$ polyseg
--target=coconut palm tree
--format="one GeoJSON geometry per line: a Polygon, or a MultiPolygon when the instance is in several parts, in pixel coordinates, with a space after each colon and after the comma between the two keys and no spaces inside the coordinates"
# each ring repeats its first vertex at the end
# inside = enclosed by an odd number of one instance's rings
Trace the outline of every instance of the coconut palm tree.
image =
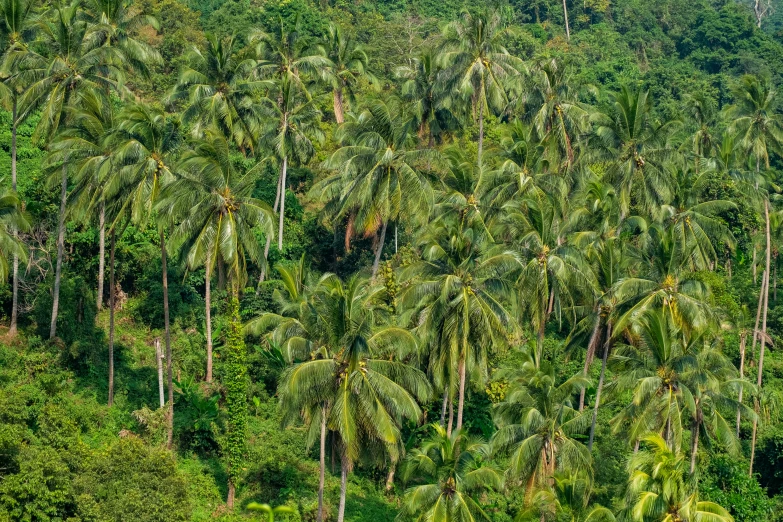
{"type": "MultiPolygon", "coordinates": [[[[32,0],[5,0],[0,3],[0,40],[5,51],[3,56],[5,63],[3,69],[12,69],[14,65],[14,56],[26,52],[28,43],[36,37],[38,20],[34,8],[36,3],[32,0]]],[[[17,129],[21,122],[18,116],[18,100],[25,87],[12,79],[13,70],[0,72],[3,83],[0,83],[0,99],[5,109],[11,111],[11,142],[10,146],[11,164],[11,184],[13,192],[17,190],[17,129]]],[[[9,335],[13,336],[17,333],[18,311],[19,269],[19,258],[15,256],[13,262],[12,285],[12,308],[9,335]]]]}
{"type": "MultiPolygon", "coordinates": [[[[319,280],[306,320],[299,323],[311,325],[308,329],[310,352],[282,375],[278,391],[282,406],[287,415],[299,415],[305,411],[311,428],[320,424],[321,456],[321,474],[323,478],[326,431],[331,430],[341,443],[341,493],[337,521],[344,521],[347,477],[364,446],[376,441],[395,463],[399,457],[400,426],[403,421],[420,421],[422,413],[417,403],[428,400],[431,389],[423,372],[406,363],[406,359],[416,351],[417,343],[412,334],[405,329],[383,325],[382,318],[385,313],[378,305],[376,290],[366,279],[356,276],[345,284],[334,274],[326,274],[319,280]]],[[[322,491],[318,502],[322,506],[322,491]]]]}
{"type": "MultiPolygon", "coordinates": [[[[96,28],[83,19],[81,5],[78,0],[70,4],[53,6],[39,25],[41,44],[34,50],[29,48],[15,56],[13,62],[13,80],[28,87],[19,99],[20,112],[17,117],[21,120],[37,110],[41,115],[33,136],[34,141],[48,140],[58,131],[75,94],[81,91],[120,89],[123,71],[117,65],[122,62],[115,48],[102,45],[96,35],[96,28]]],[[[50,338],[55,337],[59,302],[59,294],[64,246],[67,190],[67,162],[62,163],[61,188],[52,314],[50,326],[50,338]]]]}
{"type": "Polygon", "coordinates": [[[571,512],[571,522],[615,522],[615,517],[610,510],[599,505],[589,505],[593,491],[593,482],[591,477],[584,472],[566,470],[562,472],[556,472],[551,482],[551,486],[545,486],[537,491],[528,502],[528,506],[517,515],[516,522],[524,522],[536,520],[543,522],[557,519],[561,512],[571,512]]]}
{"type": "Polygon", "coordinates": [[[733,522],[733,518],[726,509],[715,503],[701,500],[695,481],[689,480],[687,460],[678,447],[671,447],[661,435],[654,434],[644,437],[644,448],[630,458],[627,466],[629,477],[625,505],[622,512],[626,519],[636,522],[650,522],[654,521],[669,522],[677,521],[690,522],[709,520],[715,522],[733,522]]]}
{"type": "Polygon", "coordinates": [[[319,195],[330,204],[336,218],[348,218],[349,222],[346,234],[346,245],[354,233],[362,233],[366,237],[379,233],[372,270],[373,278],[377,273],[385,241],[387,227],[390,221],[399,221],[406,218],[426,219],[433,197],[429,183],[419,170],[420,163],[433,156],[430,151],[412,148],[412,136],[398,99],[390,98],[385,101],[375,100],[368,102],[356,119],[343,125],[337,135],[343,146],[335,152],[327,162],[326,166],[337,171],[313,187],[312,192],[319,195]]]}
{"type": "Polygon", "coordinates": [[[522,61],[509,53],[502,42],[510,30],[502,27],[500,14],[496,11],[476,13],[465,11],[460,19],[444,26],[442,47],[439,52],[439,59],[446,70],[447,88],[452,91],[455,98],[462,98],[478,123],[478,148],[477,163],[481,166],[483,151],[485,112],[502,110],[508,102],[506,81],[523,67],[522,61]]]}
{"type": "Polygon", "coordinates": [[[254,168],[245,173],[238,171],[232,159],[231,145],[223,136],[217,133],[208,135],[206,140],[198,141],[183,154],[177,165],[175,179],[164,187],[154,208],[163,218],[179,222],[170,239],[173,250],[180,250],[190,270],[203,266],[206,270],[206,290],[205,297],[207,360],[206,381],[212,382],[211,271],[219,261],[226,267],[233,294],[237,294],[247,280],[247,259],[259,264],[264,263],[254,232],[256,228],[268,235],[272,234],[273,212],[267,205],[251,196],[256,181],[254,168]]]}
{"type": "Polygon", "coordinates": [[[406,459],[403,475],[405,481],[415,484],[406,490],[399,519],[404,521],[413,516],[417,521],[446,522],[456,520],[492,520],[482,508],[478,496],[491,491],[500,491],[503,483],[502,476],[496,467],[488,463],[491,449],[482,439],[468,434],[465,430],[458,430],[449,435],[444,427],[433,423],[430,427],[431,433],[422,443],[420,447],[413,450],[406,459]]]}
{"type": "Polygon", "coordinates": [[[236,36],[228,36],[222,39],[208,33],[206,37],[207,46],[203,51],[194,47],[189,56],[189,65],[182,69],[177,83],[167,98],[171,101],[184,101],[186,105],[182,119],[187,123],[192,123],[194,136],[202,136],[207,129],[214,126],[228,139],[233,141],[241,148],[253,149],[261,120],[256,99],[264,83],[252,78],[257,62],[250,57],[244,56],[238,51],[238,42],[236,36]]]}
{"type": "MultiPolygon", "coordinates": [[[[504,304],[511,295],[511,286],[503,277],[514,264],[513,257],[505,252],[493,252],[494,245],[486,229],[478,219],[460,221],[445,218],[432,222],[418,242],[422,252],[422,260],[412,264],[403,273],[402,280],[411,281],[400,297],[403,307],[414,311],[416,330],[426,342],[429,360],[428,370],[437,388],[444,391],[444,406],[453,404],[455,394],[458,402],[456,430],[462,429],[465,397],[469,374],[473,382],[480,384],[487,378],[487,358],[491,350],[499,350],[505,345],[507,328],[514,325],[511,316],[504,304]]],[[[453,409],[449,408],[448,434],[453,432],[453,409]]]]}
{"type": "Polygon", "coordinates": [[[320,45],[326,58],[331,62],[326,71],[327,82],[331,86],[333,94],[333,109],[336,122],[341,125],[344,121],[346,95],[348,103],[355,103],[357,89],[362,80],[374,85],[377,80],[369,70],[369,60],[361,44],[357,43],[353,37],[345,35],[340,26],[330,22],[326,33],[320,45]]]}

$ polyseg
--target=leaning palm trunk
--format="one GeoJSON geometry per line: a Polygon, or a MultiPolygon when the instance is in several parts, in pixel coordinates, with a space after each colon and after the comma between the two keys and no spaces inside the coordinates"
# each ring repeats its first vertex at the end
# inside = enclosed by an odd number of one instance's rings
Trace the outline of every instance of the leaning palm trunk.
{"type": "Polygon", "coordinates": [[[62,169],[60,206],[58,225],[57,253],[53,291],[53,297],[52,314],[50,326],[50,338],[54,338],[56,334],[57,321],[61,280],[62,263],[64,252],[65,224],[65,218],[67,195],[67,170],[66,163],[64,163],[62,169]]]}
{"type": "MultiPolygon", "coordinates": [[[[744,379],[744,368],[746,352],[746,343],[747,337],[746,333],[742,333],[740,340],[740,356],[739,375],[740,379],[744,379]]],[[[742,404],[743,396],[743,388],[741,385],[738,392],[738,405],[736,419],[736,434],[738,438],[740,434],[741,414],[741,409],[740,405],[742,404]]]]}
{"type": "Polygon", "coordinates": [[[102,201],[101,204],[99,216],[99,261],[97,281],[97,303],[96,301],[97,310],[101,311],[103,304],[104,281],[105,263],[105,202],[102,201]]]}
{"type": "Polygon", "coordinates": [[[382,226],[381,232],[378,245],[376,250],[374,262],[372,268],[372,278],[375,278],[379,267],[380,260],[382,253],[384,245],[388,222],[386,220],[382,226]]]}
{"type": "Polygon", "coordinates": [[[212,380],[213,360],[212,354],[213,350],[212,339],[211,314],[211,284],[210,280],[211,276],[211,267],[209,257],[206,262],[205,293],[206,336],[207,352],[207,359],[206,382],[211,384],[212,380]]]}
{"type": "Polygon", "coordinates": [[[479,122],[479,137],[478,144],[477,161],[479,168],[482,164],[483,145],[484,135],[484,120],[483,116],[484,100],[483,98],[485,85],[483,75],[481,81],[481,90],[479,94],[479,114],[478,118],[479,122]]]}
{"type": "Polygon", "coordinates": [[[568,13],[567,9],[566,0],[563,0],[563,5],[565,24],[566,33],[567,37],[567,41],[570,41],[570,30],[568,17],[568,13]]]}
{"type": "Polygon", "coordinates": [[[116,236],[116,231],[112,227],[110,245],[110,258],[109,265],[110,277],[109,316],[109,365],[108,388],[108,406],[113,406],[114,390],[114,321],[116,292],[115,283],[115,266],[116,236]]]}
{"type": "Polygon", "coordinates": [[[612,333],[612,325],[610,320],[607,325],[607,329],[606,340],[604,344],[604,349],[602,359],[602,365],[597,388],[594,408],[592,418],[588,444],[588,450],[591,451],[593,445],[598,411],[600,404],[601,395],[605,374],[612,333]]]}
{"type": "Polygon", "coordinates": [[[333,89],[333,97],[334,113],[337,124],[341,124],[344,123],[344,112],[343,91],[341,87],[333,89]]]}
{"type": "MultiPolygon", "coordinates": [[[[15,253],[13,257],[12,290],[12,303],[11,320],[9,330],[9,335],[13,336],[17,333],[18,311],[19,256],[15,253]]],[[[12,189],[15,195],[17,191],[17,106],[16,97],[14,96],[12,108],[11,151],[12,189]]],[[[14,238],[18,232],[14,229],[14,238]]]]}
{"type": "Polygon", "coordinates": [[[692,430],[691,458],[690,465],[690,472],[692,475],[695,471],[698,449],[698,444],[700,427],[702,414],[700,405],[697,400],[696,407],[696,416],[692,430]]]}
{"type": "Polygon", "coordinates": [[[287,170],[287,156],[283,158],[282,170],[280,180],[280,203],[278,241],[278,250],[282,250],[283,242],[284,213],[285,211],[285,193],[287,170]]]}
{"type": "MultiPolygon", "coordinates": [[[[769,200],[765,199],[765,208],[766,256],[765,264],[766,280],[766,285],[763,285],[764,301],[764,306],[762,318],[762,327],[757,378],[757,396],[754,402],[757,415],[760,407],[758,396],[761,392],[766,338],[767,338],[767,319],[769,295],[770,270],[771,258],[771,240],[769,210],[769,200]]],[[[749,475],[752,477],[758,425],[758,415],[754,419],[753,424],[750,461],[749,466],[749,475]]]]}
{"type": "Polygon", "coordinates": [[[344,515],[346,499],[347,487],[348,463],[347,456],[343,454],[341,461],[341,481],[340,496],[337,522],[344,522],[344,515]]]}
{"type": "MultiPolygon", "coordinates": [[[[588,346],[588,347],[585,357],[585,361],[583,371],[583,375],[586,379],[595,353],[596,345],[599,340],[601,322],[600,311],[600,307],[596,309],[597,316],[588,346]]],[[[586,388],[582,387],[580,394],[578,411],[582,411],[584,407],[586,388]]]]}
{"type": "Polygon", "coordinates": [[[324,518],[324,498],[325,474],[326,432],[327,406],[325,403],[321,413],[320,439],[319,470],[318,510],[317,519],[318,522],[323,522],[324,518]]]}
{"type": "Polygon", "coordinates": [[[162,276],[163,296],[164,318],[165,349],[167,365],[167,376],[168,396],[169,410],[168,408],[167,445],[170,450],[173,445],[173,421],[174,409],[173,386],[173,366],[171,345],[170,338],[170,324],[167,273],[167,256],[164,232],[160,230],[160,240],[162,267],[162,276]]]}
{"type": "Polygon", "coordinates": [[[456,430],[458,431],[462,428],[463,420],[463,414],[465,394],[466,376],[466,363],[465,358],[466,354],[463,354],[459,362],[458,368],[459,376],[459,389],[458,406],[456,430]]]}

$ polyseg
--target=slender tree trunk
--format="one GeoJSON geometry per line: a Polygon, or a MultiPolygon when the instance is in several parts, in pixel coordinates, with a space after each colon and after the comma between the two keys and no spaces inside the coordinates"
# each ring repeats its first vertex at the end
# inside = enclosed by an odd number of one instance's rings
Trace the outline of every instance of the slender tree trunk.
{"type": "Polygon", "coordinates": [[[382,226],[380,238],[376,250],[374,262],[372,268],[372,278],[375,278],[379,267],[379,264],[383,249],[385,241],[385,237],[387,229],[388,222],[384,222],[382,226]]]}
{"type": "MultiPolygon", "coordinates": [[[[590,366],[594,357],[596,346],[599,340],[601,320],[600,311],[600,307],[596,310],[597,316],[585,356],[585,361],[583,371],[583,376],[587,378],[590,366]]],[[[584,407],[584,402],[586,391],[585,387],[581,387],[578,411],[582,411],[584,407]]]]}
{"type": "Polygon", "coordinates": [[[482,75],[481,82],[481,91],[479,94],[479,136],[477,158],[477,163],[480,168],[482,164],[483,147],[484,133],[484,116],[483,112],[484,104],[484,79],[482,75]]]}
{"type": "Polygon", "coordinates": [[[340,496],[338,512],[338,517],[337,522],[344,522],[344,516],[346,499],[347,487],[347,481],[348,469],[347,456],[343,455],[341,459],[341,481],[340,496]]]}
{"type": "Polygon", "coordinates": [[[113,404],[114,394],[114,321],[116,296],[115,277],[115,262],[116,240],[116,231],[113,227],[111,232],[109,269],[110,275],[109,316],[109,359],[108,404],[111,408],[113,404]]]}
{"type": "MultiPolygon", "coordinates": [[[[17,332],[18,314],[19,259],[17,254],[13,254],[12,281],[12,303],[11,320],[9,328],[9,336],[15,336],[17,332]]],[[[13,95],[12,114],[11,139],[11,175],[12,189],[15,195],[17,190],[17,105],[16,94],[13,95]]],[[[18,236],[18,232],[14,230],[14,237],[18,236]]]]}
{"type": "Polygon", "coordinates": [[[700,423],[698,417],[700,415],[697,410],[697,419],[694,423],[692,430],[691,458],[690,467],[690,472],[692,475],[695,471],[697,454],[698,452],[698,443],[700,428],[700,423]]]}
{"type": "Polygon", "coordinates": [[[280,205],[279,220],[278,243],[278,250],[282,250],[283,242],[284,213],[285,211],[285,194],[287,170],[287,157],[284,157],[283,160],[281,178],[280,205]]]}
{"type": "Polygon", "coordinates": [[[773,266],[773,275],[774,273],[773,282],[773,302],[777,303],[777,269],[778,261],[777,263],[777,258],[776,256],[773,266]]]}
{"type": "Polygon", "coordinates": [[[334,113],[337,124],[342,124],[344,121],[344,116],[343,93],[342,88],[338,87],[333,90],[333,97],[334,113]]]}
{"type": "Polygon", "coordinates": [[[210,281],[211,277],[211,267],[209,258],[206,263],[205,294],[206,331],[207,353],[207,364],[206,383],[212,383],[212,377],[213,363],[212,354],[213,349],[212,340],[211,311],[211,285],[210,281]]]}
{"type": "Polygon", "coordinates": [[[753,248],[752,267],[753,279],[755,285],[757,282],[757,256],[756,247],[754,243],[753,248]]]}
{"type": "MultiPolygon", "coordinates": [[[[739,375],[740,379],[744,379],[744,369],[746,350],[746,345],[747,335],[742,334],[740,338],[740,356],[739,375]]],[[[741,416],[741,411],[738,406],[736,418],[736,434],[738,438],[740,434],[741,416]]],[[[742,404],[744,388],[741,385],[738,392],[738,400],[739,404],[742,404]]]]}
{"type": "Polygon", "coordinates": [[[440,421],[441,426],[445,427],[446,425],[446,415],[448,404],[448,390],[444,388],[444,390],[441,415],[441,423],[440,421]]]}
{"type": "Polygon", "coordinates": [[[588,446],[588,450],[591,451],[593,445],[598,412],[600,404],[601,395],[605,374],[611,341],[612,331],[612,325],[610,320],[607,325],[607,329],[606,340],[604,344],[604,349],[602,359],[602,365],[598,383],[590,430],[588,446]]]}
{"type": "MultiPolygon", "coordinates": [[[[268,259],[268,255],[272,239],[272,234],[267,235],[265,247],[264,252],[264,260],[265,264],[262,268],[256,292],[256,295],[259,295],[261,290],[261,284],[264,281],[267,269],[266,262],[268,259]]],[[[278,176],[278,180],[277,187],[276,196],[273,209],[273,212],[277,212],[280,200],[281,192],[281,188],[282,176],[278,176]]]]}
{"type": "Polygon", "coordinates": [[[173,445],[173,427],[174,405],[173,382],[173,361],[171,344],[170,339],[170,319],[168,289],[167,255],[164,231],[160,230],[160,239],[162,270],[163,303],[164,313],[164,328],[165,350],[167,365],[167,377],[168,399],[169,406],[168,417],[167,445],[170,450],[173,445]]]}
{"type": "Polygon", "coordinates": [[[97,282],[97,303],[96,301],[97,310],[102,310],[103,304],[104,281],[105,267],[105,202],[101,201],[99,216],[99,260],[97,282]]]}
{"type": "Polygon", "coordinates": [[[563,6],[565,22],[565,26],[567,37],[567,41],[570,41],[570,30],[568,17],[568,13],[567,9],[566,0],[563,0],[563,6]]]}
{"type": "Polygon", "coordinates": [[[228,482],[228,492],[226,506],[229,511],[233,510],[234,506],[235,498],[235,485],[229,477],[228,482]]]}
{"type": "Polygon", "coordinates": [[[156,357],[158,376],[159,405],[161,409],[165,406],[164,381],[163,376],[163,355],[161,351],[160,339],[156,337],[155,341],[156,357]]]}
{"type": "Polygon", "coordinates": [[[56,334],[57,320],[59,304],[59,297],[61,282],[62,263],[64,252],[65,224],[65,217],[67,197],[67,168],[65,162],[62,167],[61,190],[60,205],[58,225],[57,254],[55,272],[55,277],[53,291],[53,301],[52,314],[50,326],[50,338],[54,338],[56,334]]]}
{"type": "Polygon", "coordinates": [[[761,392],[766,339],[767,337],[767,316],[768,310],[769,292],[771,253],[771,240],[769,210],[769,200],[765,198],[765,221],[766,243],[766,258],[765,262],[766,282],[766,288],[763,288],[764,298],[764,307],[762,315],[762,332],[760,342],[760,347],[757,378],[757,396],[754,403],[757,416],[754,420],[753,424],[749,470],[749,475],[753,476],[753,470],[758,424],[758,416],[760,409],[760,405],[758,396],[761,392]]]}
{"type": "Polygon", "coordinates": [[[450,396],[449,399],[449,405],[448,403],[449,410],[449,414],[447,428],[447,434],[450,438],[451,437],[453,429],[453,421],[454,417],[453,404],[453,400],[450,396]]]}
{"type": "Polygon", "coordinates": [[[393,489],[394,483],[394,479],[396,470],[397,462],[392,462],[390,466],[389,473],[388,472],[385,488],[388,493],[393,489]]]}
{"type": "Polygon", "coordinates": [[[458,431],[461,429],[463,422],[463,415],[465,395],[466,375],[466,365],[465,356],[463,353],[463,356],[459,362],[458,368],[459,374],[459,389],[458,406],[456,430],[458,431]]]}
{"type": "Polygon", "coordinates": [[[325,482],[326,434],[327,404],[323,406],[321,417],[320,436],[319,471],[318,509],[317,518],[317,522],[323,522],[324,518],[324,492],[325,482]]]}

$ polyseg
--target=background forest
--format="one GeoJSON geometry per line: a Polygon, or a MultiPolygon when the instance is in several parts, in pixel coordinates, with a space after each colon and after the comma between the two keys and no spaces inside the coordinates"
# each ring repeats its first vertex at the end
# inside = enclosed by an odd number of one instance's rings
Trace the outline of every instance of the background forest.
{"type": "Polygon", "coordinates": [[[464,2],[455,0],[0,0],[0,173],[0,521],[306,520],[313,521],[767,522],[783,514],[783,360],[777,351],[783,324],[783,300],[778,307],[778,266],[783,234],[783,6],[772,0],[524,0],[464,2]]]}

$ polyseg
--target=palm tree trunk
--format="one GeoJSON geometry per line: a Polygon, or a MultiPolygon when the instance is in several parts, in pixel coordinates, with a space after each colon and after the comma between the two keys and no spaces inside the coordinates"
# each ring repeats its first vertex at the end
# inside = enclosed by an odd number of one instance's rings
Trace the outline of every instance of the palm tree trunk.
{"type": "Polygon", "coordinates": [[[109,365],[108,388],[108,404],[111,408],[113,404],[114,392],[114,325],[115,303],[116,294],[115,283],[115,266],[116,236],[116,231],[113,227],[111,231],[109,269],[110,273],[109,318],[109,365]]]}
{"type": "Polygon", "coordinates": [[[226,506],[229,511],[233,510],[235,498],[235,485],[230,477],[228,480],[228,490],[226,506]]]}
{"type": "Polygon", "coordinates": [[[323,522],[324,518],[324,498],[325,474],[326,430],[327,406],[324,404],[321,415],[320,438],[319,471],[318,509],[317,520],[319,522],[323,522]]]}
{"type": "MultiPolygon", "coordinates": [[[[256,292],[256,295],[259,295],[261,290],[261,284],[264,281],[267,269],[266,262],[267,260],[272,238],[271,234],[267,235],[265,247],[264,252],[264,260],[265,264],[262,268],[256,292]]],[[[283,177],[279,176],[277,186],[276,196],[273,209],[273,212],[277,212],[280,200],[281,192],[281,186],[282,178],[283,177]]]]}
{"type": "Polygon", "coordinates": [[[96,301],[97,310],[102,310],[103,304],[104,281],[105,267],[105,203],[103,200],[100,207],[99,218],[99,261],[97,281],[97,303],[96,301]]]}
{"type": "Polygon", "coordinates": [[[164,323],[165,349],[167,364],[167,375],[168,397],[169,408],[168,412],[167,441],[167,446],[170,450],[173,445],[173,424],[174,408],[173,385],[173,367],[172,352],[170,338],[170,321],[168,291],[167,264],[167,255],[164,231],[160,230],[160,241],[162,268],[164,323]]]}
{"type": "Polygon", "coordinates": [[[567,37],[567,41],[570,41],[570,30],[568,17],[568,13],[567,9],[566,0],[563,0],[563,6],[565,22],[565,26],[567,37]]]}
{"type": "Polygon", "coordinates": [[[341,481],[340,496],[337,522],[344,522],[344,515],[346,499],[347,485],[348,465],[347,460],[347,456],[343,455],[341,459],[341,481]]]}
{"type": "Polygon", "coordinates": [[[55,277],[53,291],[53,297],[52,314],[50,326],[50,338],[56,337],[56,331],[61,281],[62,264],[64,252],[65,224],[65,217],[67,197],[67,163],[64,163],[62,169],[60,207],[58,225],[57,254],[55,272],[55,277]]]}
{"type": "Polygon", "coordinates": [[[459,376],[459,389],[458,406],[456,430],[458,431],[461,429],[463,422],[463,415],[465,394],[466,376],[466,365],[465,356],[463,355],[459,362],[458,368],[459,376]]]}
{"type": "Polygon", "coordinates": [[[450,397],[449,400],[449,405],[448,403],[449,410],[449,414],[447,428],[447,434],[450,438],[453,430],[453,420],[454,416],[453,405],[453,401],[450,397]]]}
{"type": "MultiPolygon", "coordinates": [[[[586,379],[594,356],[596,346],[600,332],[601,317],[600,314],[600,308],[596,309],[597,316],[592,334],[590,339],[585,357],[585,361],[583,371],[583,375],[586,379]]],[[[584,407],[584,402],[586,390],[585,387],[582,387],[580,394],[578,411],[582,411],[584,407]]]]}
{"type": "MultiPolygon", "coordinates": [[[[763,288],[764,298],[764,306],[762,318],[762,332],[760,342],[760,347],[757,378],[757,398],[754,400],[755,410],[758,415],[760,407],[758,396],[761,392],[766,338],[767,338],[767,319],[769,295],[769,289],[771,254],[771,240],[769,210],[769,200],[765,198],[765,221],[766,243],[766,261],[765,259],[766,283],[765,288],[763,288]]],[[[758,416],[754,420],[753,424],[749,470],[749,476],[753,475],[753,468],[758,425],[758,416]]]]}
{"type": "MultiPolygon", "coordinates": [[[[744,378],[744,369],[746,350],[746,343],[747,337],[744,333],[740,338],[740,356],[739,375],[740,379],[744,378]]],[[[736,434],[738,438],[740,434],[741,414],[740,409],[738,406],[736,418],[736,434]]],[[[742,405],[743,395],[743,388],[741,385],[738,392],[738,403],[742,405]]]]}
{"type": "Polygon", "coordinates": [[[284,210],[285,212],[285,193],[287,170],[287,156],[283,158],[282,170],[281,174],[280,199],[279,225],[278,238],[278,250],[282,250],[283,242],[284,210]]]}
{"type": "Polygon", "coordinates": [[[335,118],[337,123],[340,124],[344,123],[343,91],[341,87],[333,89],[333,98],[334,112],[335,118]]]}
{"type": "MultiPolygon", "coordinates": [[[[12,289],[12,303],[11,320],[9,328],[9,335],[13,336],[17,334],[18,311],[18,294],[19,272],[19,262],[18,255],[14,253],[13,258],[12,289]]],[[[17,190],[17,105],[16,94],[13,95],[12,114],[11,139],[11,163],[12,189],[15,195],[17,190]]],[[[14,238],[18,232],[14,229],[14,238]]]]}
{"type": "Polygon", "coordinates": [[[482,164],[483,145],[484,135],[484,116],[483,112],[484,104],[484,95],[485,97],[484,89],[485,85],[483,75],[481,81],[480,91],[478,99],[479,99],[479,136],[477,158],[479,168],[482,164]]]}
{"type": "Polygon", "coordinates": [[[754,243],[753,247],[752,268],[754,285],[755,284],[757,283],[757,264],[756,262],[757,258],[757,254],[755,245],[754,243]]]}
{"type": "Polygon", "coordinates": [[[388,493],[393,489],[397,462],[396,461],[391,463],[388,475],[387,476],[385,488],[388,493]]]}
{"type": "Polygon", "coordinates": [[[206,262],[205,295],[206,332],[207,354],[207,359],[206,382],[211,384],[212,380],[213,361],[212,356],[213,347],[212,342],[211,311],[211,267],[209,257],[206,262]]]}
{"type": "Polygon", "coordinates": [[[597,388],[594,408],[592,418],[588,446],[588,450],[591,451],[593,445],[598,411],[600,404],[601,395],[605,374],[610,346],[612,333],[612,325],[610,320],[607,325],[607,337],[604,345],[604,349],[602,359],[602,365],[597,388]]]}
{"type": "Polygon", "coordinates": [[[388,222],[386,220],[382,226],[381,234],[378,245],[376,249],[375,257],[374,262],[372,268],[372,278],[375,278],[379,267],[379,264],[383,249],[385,241],[385,237],[387,229],[388,222]]]}

